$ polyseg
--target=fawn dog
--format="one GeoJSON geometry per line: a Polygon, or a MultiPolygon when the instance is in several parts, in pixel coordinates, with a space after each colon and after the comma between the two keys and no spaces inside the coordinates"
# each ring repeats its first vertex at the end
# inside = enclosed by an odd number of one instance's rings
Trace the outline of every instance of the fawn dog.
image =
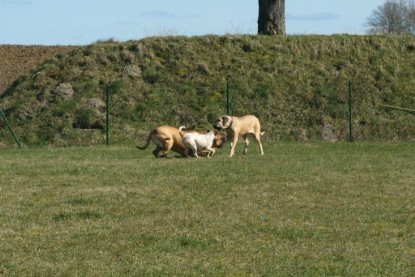
{"type": "Polygon", "coordinates": [[[240,117],[230,116],[224,115],[217,118],[213,126],[215,129],[222,130],[227,130],[228,138],[231,143],[231,150],[229,156],[232,157],[235,151],[235,147],[239,137],[243,138],[245,142],[244,154],[246,154],[248,149],[249,144],[248,135],[253,134],[258,142],[262,156],[264,154],[262,145],[261,140],[261,136],[265,133],[260,131],[260,123],[258,118],[252,115],[248,115],[240,117]]]}

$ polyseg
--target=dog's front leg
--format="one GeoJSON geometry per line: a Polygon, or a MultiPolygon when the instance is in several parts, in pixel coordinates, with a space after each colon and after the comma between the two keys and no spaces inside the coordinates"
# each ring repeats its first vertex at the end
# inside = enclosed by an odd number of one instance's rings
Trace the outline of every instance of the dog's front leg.
{"type": "Polygon", "coordinates": [[[215,153],[215,149],[211,148],[207,149],[208,151],[207,158],[211,158],[214,154],[215,153]]]}
{"type": "Polygon", "coordinates": [[[237,136],[234,134],[233,133],[231,145],[231,149],[229,157],[232,157],[234,155],[236,144],[238,140],[238,136],[237,136]]]}

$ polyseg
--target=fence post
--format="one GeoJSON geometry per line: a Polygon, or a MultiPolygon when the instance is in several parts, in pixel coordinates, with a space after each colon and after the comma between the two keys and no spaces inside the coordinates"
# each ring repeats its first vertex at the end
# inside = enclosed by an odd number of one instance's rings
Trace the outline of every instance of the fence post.
{"type": "Polygon", "coordinates": [[[349,94],[348,92],[349,100],[348,102],[349,106],[349,142],[353,142],[352,123],[352,83],[353,82],[349,81],[349,94]]]}
{"type": "Polygon", "coordinates": [[[12,134],[16,143],[18,144],[19,148],[22,148],[20,143],[17,137],[11,128],[11,127],[5,115],[1,109],[0,108],[0,112],[9,130],[12,134]]]}
{"type": "Polygon", "coordinates": [[[110,127],[109,120],[109,108],[110,103],[109,96],[110,85],[108,82],[106,89],[106,144],[108,147],[109,143],[109,125],[110,127]]]}
{"type": "Polygon", "coordinates": [[[229,109],[229,77],[227,77],[226,80],[226,113],[228,116],[230,112],[229,109]]]}

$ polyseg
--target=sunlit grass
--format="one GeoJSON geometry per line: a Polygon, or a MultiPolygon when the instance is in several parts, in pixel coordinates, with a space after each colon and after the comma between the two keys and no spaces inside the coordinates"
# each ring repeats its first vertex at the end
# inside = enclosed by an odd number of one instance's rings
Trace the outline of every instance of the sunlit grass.
{"type": "Polygon", "coordinates": [[[415,274],[415,238],[413,234],[415,222],[415,175],[414,146],[409,143],[326,144],[322,143],[280,143],[264,145],[266,155],[260,156],[256,144],[252,142],[249,154],[242,155],[241,147],[233,158],[227,158],[228,148],[219,151],[210,159],[192,159],[174,158],[157,160],[149,151],[140,151],[124,146],[84,148],[50,148],[15,150],[1,150],[0,155],[0,268],[6,276],[54,276],[58,275],[103,276],[128,275],[135,276],[203,276],[410,276],[415,274]]]}

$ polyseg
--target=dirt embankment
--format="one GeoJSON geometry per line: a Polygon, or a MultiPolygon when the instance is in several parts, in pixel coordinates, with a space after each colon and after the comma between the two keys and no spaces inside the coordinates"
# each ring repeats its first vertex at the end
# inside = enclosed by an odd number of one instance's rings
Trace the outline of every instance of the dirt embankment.
{"type": "Polygon", "coordinates": [[[0,95],[16,80],[20,77],[28,74],[33,67],[39,65],[48,59],[60,53],[73,49],[75,47],[69,46],[33,46],[11,45],[0,45],[0,95]]]}

